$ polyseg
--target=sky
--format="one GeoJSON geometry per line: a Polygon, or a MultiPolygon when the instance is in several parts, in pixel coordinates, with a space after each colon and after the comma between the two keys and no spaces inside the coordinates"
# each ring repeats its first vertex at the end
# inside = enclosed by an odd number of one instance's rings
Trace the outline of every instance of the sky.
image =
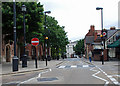
{"type": "Polygon", "coordinates": [[[90,27],[90,25],[94,25],[95,26],[95,30],[101,30],[101,12],[100,10],[96,10],[96,7],[102,7],[103,9],[103,27],[107,29],[108,29],[113,26],[116,26],[114,27],[118,28],[118,3],[120,0],[39,0],[44,7],[44,11],[51,11],[51,14],[47,14],[50,16],[55,17],[55,18],[60,26],[65,26],[65,31],[67,32],[67,36],[69,40],[74,41],[84,38],[88,31],[89,31],[90,27]]]}

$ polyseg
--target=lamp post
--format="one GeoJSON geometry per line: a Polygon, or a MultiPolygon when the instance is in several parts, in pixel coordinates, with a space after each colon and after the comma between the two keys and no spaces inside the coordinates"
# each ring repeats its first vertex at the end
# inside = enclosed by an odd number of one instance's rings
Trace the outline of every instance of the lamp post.
{"type": "Polygon", "coordinates": [[[13,5],[14,17],[14,28],[13,26],[14,32],[14,56],[12,60],[13,60],[12,63],[13,72],[16,71],[18,71],[18,57],[16,55],[16,5],[15,0],[13,1],[13,5]]]}
{"type": "Polygon", "coordinates": [[[24,30],[24,52],[22,62],[22,67],[27,67],[27,55],[25,53],[26,40],[26,35],[25,22],[25,18],[26,6],[24,5],[22,5],[23,18],[23,22],[24,30]]]}
{"type": "MultiPolygon", "coordinates": [[[[47,65],[47,42],[48,38],[45,34],[45,43],[46,51],[45,49],[46,53],[46,67],[47,65]]],[[[44,12],[45,14],[45,31],[46,29],[46,13],[50,14],[52,12],[50,11],[46,11],[44,12]]]]}
{"type": "MultiPolygon", "coordinates": [[[[97,7],[96,10],[101,10],[101,24],[102,32],[102,36],[101,37],[103,42],[105,42],[103,38],[103,8],[99,7],[97,7]]],[[[102,65],[104,65],[104,53],[103,53],[105,48],[104,44],[106,43],[103,43],[104,49],[103,47],[102,56],[102,65]]]]}

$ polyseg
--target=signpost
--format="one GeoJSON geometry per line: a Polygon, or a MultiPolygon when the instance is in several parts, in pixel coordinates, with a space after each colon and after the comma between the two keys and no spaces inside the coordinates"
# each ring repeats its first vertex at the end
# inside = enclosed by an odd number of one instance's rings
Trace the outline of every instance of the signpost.
{"type": "Polygon", "coordinates": [[[31,43],[34,47],[35,45],[35,63],[37,69],[37,62],[36,51],[36,47],[39,43],[39,39],[37,38],[33,38],[31,41],[31,43]]]}

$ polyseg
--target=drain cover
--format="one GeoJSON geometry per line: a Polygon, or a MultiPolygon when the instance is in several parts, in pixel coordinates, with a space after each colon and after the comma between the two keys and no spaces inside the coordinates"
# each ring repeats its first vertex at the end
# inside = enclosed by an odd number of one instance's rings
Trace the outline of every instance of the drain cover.
{"type": "Polygon", "coordinates": [[[36,80],[41,81],[51,81],[58,80],[58,78],[54,77],[50,78],[39,78],[36,80]]]}

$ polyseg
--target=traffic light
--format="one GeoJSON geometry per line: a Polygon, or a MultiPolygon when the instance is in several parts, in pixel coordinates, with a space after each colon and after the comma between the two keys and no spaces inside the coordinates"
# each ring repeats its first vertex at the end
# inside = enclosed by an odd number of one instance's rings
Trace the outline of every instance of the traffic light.
{"type": "Polygon", "coordinates": [[[107,30],[105,28],[103,31],[103,37],[106,38],[107,36],[107,30]]]}
{"type": "Polygon", "coordinates": [[[49,37],[45,37],[46,41],[48,38],[49,37]]]}
{"type": "Polygon", "coordinates": [[[100,37],[102,38],[103,36],[101,33],[100,37]]]}
{"type": "Polygon", "coordinates": [[[106,38],[107,36],[107,30],[105,29],[104,28],[101,32],[100,38],[101,37],[102,38],[106,38]]]}

